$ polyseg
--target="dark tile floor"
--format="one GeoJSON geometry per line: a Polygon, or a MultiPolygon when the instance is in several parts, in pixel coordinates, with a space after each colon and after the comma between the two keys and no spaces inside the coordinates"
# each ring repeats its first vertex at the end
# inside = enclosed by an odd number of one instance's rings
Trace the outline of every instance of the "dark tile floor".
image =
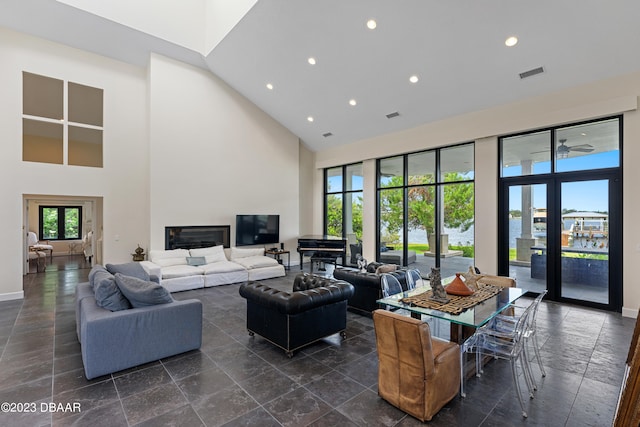
{"type": "MultiPolygon", "coordinates": [[[[0,412],[0,425],[5,426],[179,426],[350,426],[409,426],[423,424],[378,398],[377,392],[377,360],[372,319],[348,313],[348,339],[342,342],[337,335],[297,352],[292,359],[259,337],[250,337],[245,330],[245,302],[238,294],[239,284],[173,294],[176,299],[199,298],[204,304],[203,344],[202,349],[88,381],[84,378],[79,344],[75,336],[74,291],[76,284],[86,280],[88,272],[81,261],[64,266],[64,257],[60,257],[43,273],[26,275],[24,279],[25,300],[0,302],[0,402],[35,403],[35,412],[10,413],[0,412]],[[82,412],[42,411],[50,402],[65,409],[66,404],[79,404],[82,412]]],[[[544,302],[540,309],[538,325],[547,377],[538,379],[539,388],[534,399],[527,402],[529,418],[523,419],[514,393],[510,369],[506,361],[494,361],[488,364],[482,377],[469,379],[466,399],[454,398],[429,424],[435,426],[611,426],[629,343],[635,321],[612,313],[544,302]]],[[[296,268],[287,277],[265,281],[275,287],[289,290],[296,268]]]]}

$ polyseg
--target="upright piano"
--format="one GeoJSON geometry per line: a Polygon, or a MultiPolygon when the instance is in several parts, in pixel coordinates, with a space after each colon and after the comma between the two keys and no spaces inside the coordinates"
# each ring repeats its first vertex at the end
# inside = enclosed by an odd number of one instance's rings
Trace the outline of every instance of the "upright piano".
{"type": "Polygon", "coordinates": [[[300,255],[300,269],[303,270],[303,257],[307,256],[311,258],[311,263],[310,272],[313,273],[313,263],[317,261],[335,263],[340,256],[344,265],[346,253],[346,238],[323,235],[308,235],[299,237],[297,249],[300,255]]]}

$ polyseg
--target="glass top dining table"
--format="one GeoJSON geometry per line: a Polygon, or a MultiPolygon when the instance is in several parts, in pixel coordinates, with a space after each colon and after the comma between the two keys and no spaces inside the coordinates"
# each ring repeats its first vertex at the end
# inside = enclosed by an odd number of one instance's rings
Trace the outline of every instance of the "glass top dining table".
{"type": "MultiPolygon", "coordinates": [[[[527,290],[521,288],[509,287],[505,287],[497,294],[465,310],[458,314],[451,314],[432,308],[425,308],[410,304],[405,303],[400,300],[406,297],[418,295],[431,289],[430,285],[425,285],[414,289],[393,295],[376,301],[382,307],[387,306],[403,309],[411,313],[412,317],[419,318],[423,315],[445,320],[457,325],[477,328],[484,325],[508,306],[525,294],[527,290]]],[[[443,279],[443,286],[451,280],[443,279]]]]}

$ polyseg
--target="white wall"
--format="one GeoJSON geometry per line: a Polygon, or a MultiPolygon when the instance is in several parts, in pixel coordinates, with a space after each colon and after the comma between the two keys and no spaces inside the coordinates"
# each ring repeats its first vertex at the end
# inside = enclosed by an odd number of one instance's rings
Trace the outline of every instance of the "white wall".
{"type": "Polygon", "coordinates": [[[104,256],[110,263],[131,260],[130,254],[138,242],[148,242],[148,197],[149,179],[146,76],[145,70],[99,56],[0,28],[0,140],[2,144],[0,159],[0,198],[4,207],[0,210],[0,221],[4,228],[4,244],[0,246],[0,269],[3,273],[3,279],[0,283],[0,299],[20,298],[22,294],[23,244],[23,194],[104,197],[104,229],[105,235],[104,256]],[[54,77],[104,89],[104,168],[95,168],[22,162],[22,71],[54,77]],[[119,236],[117,242],[112,236],[119,236]]]}
{"type": "MultiPolygon", "coordinates": [[[[314,182],[311,177],[300,176],[299,165],[300,158],[298,138],[210,73],[160,56],[153,56],[146,70],[86,52],[7,30],[0,30],[0,137],[3,146],[0,161],[0,197],[3,202],[0,219],[5,226],[5,244],[0,245],[0,267],[5,275],[0,284],[0,300],[22,297],[23,243],[23,195],[96,197],[96,216],[103,224],[103,260],[112,263],[129,261],[138,243],[147,250],[164,247],[164,227],[168,225],[210,225],[228,224],[232,226],[232,244],[235,239],[235,215],[241,213],[272,213],[281,215],[281,240],[293,251],[299,231],[301,181],[314,182]],[[21,127],[22,95],[22,70],[104,89],[104,168],[92,168],[23,162],[21,127]]],[[[310,166],[313,156],[308,152],[310,166]]]]}
{"type": "MultiPolygon", "coordinates": [[[[476,141],[476,223],[475,250],[478,264],[483,270],[494,271],[497,267],[497,152],[497,136],[533,129],[624,113],[623,158],[624,188],[623,193],[623,315],[635,316],[640,306],[640,286],[637,281],[634,266],[640,264],[640,229],[637,225],[640,199],[637,195],[637,186],[640,181],[640,169],[637,165],[640,160],[640,114],[636,111],[640,92],[640,72],[625,76],[610,79],[513,104],[476,112],[395,133],[356,142],[347,146],[333,148],[316,153],[316,168],[323,168],[469,141],[476,141]]],[[[366,227],[371,221],[363,223],[365,237],[374,233],[366,227]]],[[[363,247],[364,253],[374,252],[374,248],[363,247]]],[[[372,178],[365,176],[365,183],[372,178]]]]}
{"type": "Polygon", "coordinates": [[[299,139],[209,72],[157,55],[152,55],[149,66],[151,163],[150,218],[152,249],[164,249],[164,230],[166,226],[193,225],[231,225],[231,244],[235,242],[235,214],[280,214],[280,237],[288,249],[294,249],[299,231],[299,139]]]}
{"type": "Polygon", "coordinates": [[[307,235],[314,234],[314,204],[318,199],[313,188],[313,185],[317,171],[314,165],[315,161],[314,153],[304,145],[300,143],[299,158],[299,189],[300,201],[299,205],[300,217],[300,235],[307,235]]]}
{"type": "Polygon", "coordinates": [[[475,188],[475,216],[474,220],[475,264],[481,271],[492,272],[498,272],[498,267],[497,257],[498,253],[497,224],[498,197],[496,185],[498,178],[498,169],[490,165],[497,165],[498,151],[497,137],[477,139],[475,146],[475,176],[474,180],[475,188]],[[495,191],[486,191],[493,188],[495,191]]]}

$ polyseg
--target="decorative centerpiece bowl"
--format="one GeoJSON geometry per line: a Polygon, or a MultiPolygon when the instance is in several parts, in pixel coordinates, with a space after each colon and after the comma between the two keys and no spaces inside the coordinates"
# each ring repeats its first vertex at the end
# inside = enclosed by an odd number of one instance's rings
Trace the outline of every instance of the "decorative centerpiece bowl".
{"type": "Polygon", "coordinates": [[[447,294],[461,296],[467,296],[471,295],[475,292],[469,288],[463,281],[460,277],[460,273],[456,273],[456,276],[452,282],[444,288],[447,294]]]}

